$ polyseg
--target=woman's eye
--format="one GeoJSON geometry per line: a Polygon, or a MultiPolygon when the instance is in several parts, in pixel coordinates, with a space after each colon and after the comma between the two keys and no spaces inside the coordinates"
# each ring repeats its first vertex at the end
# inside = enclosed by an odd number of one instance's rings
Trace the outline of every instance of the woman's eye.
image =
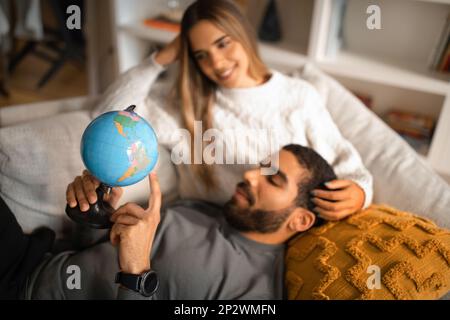
{"type": "Polygon", "coordinates": [[[201,60],[206,56],[203,54],[196,54],[195,56],[195,60],[201,60]]]}
{"type": "Polygon", "coordinates": [[[195,54],[195,56],[194,56],[196,60],[200,60],[204,59],[206,55],[203,53],[197,53],[199,54],[195,54]]]}
{"type": "Polygon", "coordinates": [[[230,40],[226,39],[225,39],[221,41],[220,41],[218,45],[219,48],[225,48],[230,44],[230,40]]]}

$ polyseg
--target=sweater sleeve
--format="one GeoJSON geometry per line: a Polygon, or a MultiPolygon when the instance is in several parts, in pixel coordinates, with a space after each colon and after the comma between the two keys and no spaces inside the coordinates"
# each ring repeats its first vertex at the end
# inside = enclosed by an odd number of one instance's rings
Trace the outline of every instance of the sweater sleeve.
{"type": "Polygon", "coordinates": [[[148,118],[148,110],[145,101],[152,86],[161,72],[165,70],[164,66],[158,64],[155,60],[156,51],[151,56],[144,60],[138,65],[134,67],[122,74],[112,83],[101,97],[96,107],[93,111],[92,115],[94,118],[103,113],[114,110],[122,110],[131,105],[136,105],[136,112],[145,118],[148,118]]]}
{"type": "Polygon", "coordinates": [[[158,143],[169,149],[171,149],[177,141],[178,137],[175,133],[180,126],[180,118],[176,111],[165,103],[167,102],[159,100],[154,97],[149,97],[149,93],[160,73],[165,70],[164,66],[158,64],[155,60],[156,52],[137,66],[132,68],[123,74],[112,84],[108,88],[102,96],[96,107],[93,111],[92,116],[94,118],[103,113],[115,110],[122,110],[131,105],[136,105],[135,111],[152,125],[158,137],[158,143]]]}
{"type": "Polygon", "coordinates": [[[337,126],[326,108],[322,99],[316,90],[311,86],[307,92],[304,100],[305,106],[305,122],[306,137],[311,147],[323,157],[333,168],[339,179],[345,179],[354,181],[365,191],[365,197],[364,208],[368,207],[372,202],[373,192],[372,177],[369,171],[365,167],[358,152],[350,142],[343,137],[337,126]]]}

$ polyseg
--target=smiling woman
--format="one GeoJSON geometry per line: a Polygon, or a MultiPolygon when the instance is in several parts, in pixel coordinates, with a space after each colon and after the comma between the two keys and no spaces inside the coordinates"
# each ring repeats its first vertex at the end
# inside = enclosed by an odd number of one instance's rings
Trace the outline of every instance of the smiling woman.
{"type": "Polygon", "coordinates": [[[328,186],[330,190],[316,194],[316,211],[328,218],[335,219],[351,214],[372,201],[372,177],[366,169],[354,147],[341,135],[317,91],[308,83],[298,78],[290,77],[266,67],[258,53],[255,35],[244,16],[232,1],[222,0],[198,0],[188,7],[183,16],[180,34],[168,45],[125,74],[109,88],[96,112],[110,111],[112,106],[136,104],[139,113],[148,119],[157,133],[159,143],[172,151],[172,159],[177,157],[179,150],[191,150],[195,161],[178,163],[177,169],[180,177],[180,194],[182,198],[202,199],[222,204],[233,194],[232,187],[239,182],[242,172],[249,168],[238,161],[230,164],[229,159],[256,158],[254,164],[266,159],[281,146],[294,143],[313,148],[331,164],[340,180],[335,180],[328,186]],[[168,66],[178,61],[178,72],[173,92],[169,101],[148,101],[147,94],[159,74],[168,66]],[[117,91],[138,88],[130,97],[118,96],[117,91]],[[181,140],[178,133],[180,126],[187,130],[190,138],[181,140]],[[269,132],[270,137],[264,138],[248,133],[256,131],[269,132]],[[217,135],[210,134],[211,129],[221,133],[224,139],[216,139],[217,135]],[[230,129],[236,132],[231,138],[223,133],[230,129]],[[200,121],[202,134],[194,132],[200,121]],[[205,160],[205,152],[210,153],[212,162],[205,160]],[[261,149],[261,141],[265,142],[261,149]]]}

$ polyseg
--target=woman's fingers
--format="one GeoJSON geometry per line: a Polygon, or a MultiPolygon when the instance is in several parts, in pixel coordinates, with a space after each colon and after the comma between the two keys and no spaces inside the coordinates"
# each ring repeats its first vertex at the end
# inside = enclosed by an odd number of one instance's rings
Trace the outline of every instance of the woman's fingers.
{"type": "Polygon", "coordinates": [[[353,184],[354,183],[350,180],[333,180],[326,183],[325,184],[328,189],[333,189],[333,190],[337,189],[341,189],[346,188],[353,184]]]}
{"type": "Polygon", "coordinates": [[[315,190],[311,193],[316,197],[327,200],[338,201],[346,200],[350,199],[350,195],[348,191],[346,190],[333,191],[329,191],[318,189],[315,190]]]}
{"type": "Polygon", "coordinates": [[[334,202],[328,201],[318,198],[312,198],[311,200],[319,207],[326,210],[331,211],[339,211],[347,209],[351,209],[353,205],[351,201],[347,200],[334,202]]]}
{"type": "Polygon", "coordinates": [[[349,209],[346,209],[338,211],[332,211],[323,209],[319,207],[317,207],[313,210],[322,218],[331,221],[336,221],[344,218],[349,215],[353,213],[353,210],[349,209]]]}

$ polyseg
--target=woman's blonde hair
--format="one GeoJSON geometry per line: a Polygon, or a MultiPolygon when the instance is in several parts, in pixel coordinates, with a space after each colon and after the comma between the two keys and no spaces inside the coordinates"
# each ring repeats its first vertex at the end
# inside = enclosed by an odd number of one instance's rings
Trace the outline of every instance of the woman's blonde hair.
{"type": "MultiPolygon", "coordinates": [[[[217,85],[202,73],[190,48],[189,39],[189,30],[197,23],[202,20],[206,20],[212,23],[233,39],[242,45],[249,58],[249,73],[251,77],[257,79],[267,75],[268,70],[259,56],[256,38],[253,30],[248,21],[237,6],[230,0],[198,0],[185,11],[181,24],[180,43],[180,70],[175,89],[176,95],[181,111],[185,127],[191,134],[191,159],[198,150],[194,150],[194,121],[202,121],[202,128],[204,132],[212,127],[212,110],[215,100],[217,85]]],[[[212,166],[205,164],[192,164],[194,172],[204,183],[207,187],[212,188],[216,187],[212,166]]]]}

